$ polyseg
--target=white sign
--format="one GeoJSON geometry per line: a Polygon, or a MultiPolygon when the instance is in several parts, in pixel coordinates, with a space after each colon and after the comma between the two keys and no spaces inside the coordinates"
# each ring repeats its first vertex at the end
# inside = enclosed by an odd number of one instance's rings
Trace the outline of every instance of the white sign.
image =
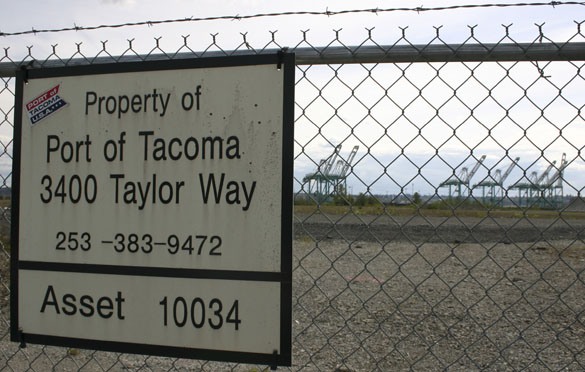
{"type": "Polygon", "coordinates": [[[65,337],[84,338],[89,334],[94,338],[105,341],[140,343],[154,343],[158,345],[207,349],[221,349],[242,352],[257,352],[269,354],[279,349],[279,318],[268,314],[280,314],[280,283],[262,282],[149,277],[124,277],[116,275],[51,272],[24,270],[21,274],[21,291],[27,294],[27,298],[20,297],[20,322],[27,325],[27,332],[65,337]],[[258,308],[259,304],[268,311],[261,313],[258,308]],[[87,287],[87,281],[100,284],[87,287]]]}
{"type": "Polygon", "coordinates": [[[281,304],[281,298],[290,297],[292,218],[292,169],[294,58],[291,54],[272,55],[92,66],[46,70],[31,70],[19,76],[17,94],[21,109],[16,118],[14,177],[14,208],[18,221],[17,254],[13,255],[13,265],[18,267],[18,279],[14,281],[13,315],[12,339],[66,345],[84,338],[90,348],[235,361],[290,365],[290,299],[281,304]],[[136,344],[167,346],[163,351],[136,350],[136,344]]]}

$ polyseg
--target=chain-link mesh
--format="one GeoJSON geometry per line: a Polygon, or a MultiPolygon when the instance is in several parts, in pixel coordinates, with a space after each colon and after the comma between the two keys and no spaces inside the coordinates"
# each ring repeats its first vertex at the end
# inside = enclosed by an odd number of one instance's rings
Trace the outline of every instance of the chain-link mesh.
{"type": "MultiPolygon", "coordinates": [[[[472,27],[467,40],[455,46],[444,42],[437,27],[436,36],[425,45],[411,44],[402,29],[402,37],[391,44],[377,42],[370,34],[357,46],[344,45],[337,31],[334,40],[323,48],[310,44],[305,31],[300,42],[288,50],[297,52],[295,128],[295,202],[293,258],[293,367],[294,371],[494,370],[576,371],[585,370],[585,204],[580,196],[584,186],[585,105],[584,38],[579,22],[573,34],[560,43],[547,39],[540,26],[538,38],[522,45],[510,37],[506,26],[501,41],[487,45],[476,39],[472,27]]],[[[281,48],[273,31],[270,42],[256,49],[245,39],[231,51],[223,50],[213,34],[211,44],[202,51],[194,51],[184,36],[184,45],[173,53],[164,52],[157,39],[153,48],[142,55],[131,46],[119,55],[111,55],[105,42],[97,56],[85,56],[79,44],[75,54],[65,59],[54,52],[42,60],[29,55],[14,60],[6,49],[0,59],[0,190],[3,199],[0,262],[0,369],[13,371],[46,370],[116,371],[263,370],[266,366],[251,366],[30,345],[25,348],[9,341],[9,259],[10,199],[14,89],[13,72],[21,65],[47,66],[96,63],[254,53],[281,48]]]]}

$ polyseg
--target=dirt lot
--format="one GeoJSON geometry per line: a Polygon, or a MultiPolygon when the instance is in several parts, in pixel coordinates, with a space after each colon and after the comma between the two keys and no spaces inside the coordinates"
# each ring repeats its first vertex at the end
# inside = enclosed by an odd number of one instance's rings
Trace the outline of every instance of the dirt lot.
{"type": "MultiPolygon", "coordinates": [[[[482,370],[585,371],[585,221],[574,219],[506,219],[404,216],[398,217],[383,216],[295,215],[293,306],[293,370],[314,371],[434,371],[438,370],[461,371],[482,370]]],[[[32,367],[36,371],[47,370],[56,365],[55,370],[113,371],[228,370],[255,371],[266,367],[240,366],[77,350],[69,351],[52,347],[30,346],[19,352],[18,345],[8,342],[8,255],[2,254],[1,276],[0,369],[19,371],[32,367]]]]}
{"type": "Polygon", "coordinates": [[[297,215],[295,255],[295,324],[297,364],[312,363],[323,370],[373,371],[408,370],[411,365],[414,370],[573,370],[585,370],[585,264],[584,221],[565,219],[502,219],[418,217],[297,215]]]}

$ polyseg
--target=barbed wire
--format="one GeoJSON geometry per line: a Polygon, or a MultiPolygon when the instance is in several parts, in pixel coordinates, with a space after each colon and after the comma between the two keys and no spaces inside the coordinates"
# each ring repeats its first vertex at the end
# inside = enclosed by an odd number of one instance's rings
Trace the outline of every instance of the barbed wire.
{"type": "Polygon", "coordinates": [[[154,20],[116,24],[108,24],[93,26],[79,26],[75,24],[71,27],[67,27],[58,29],[34,29],[25,31],[9,32],[0,32],[0,35],[5,37],[41,33],[52,33],[72,31],[87,31],[100,29],[119,28],[135,26],[150,26],[162,24],[226,20],[241,20],[257,18],[287,16],[298,16],[302,15],[313,16],[332,16],[348,14],[367,13],[379,14],[379,13],[402,12],[414,12],[418,13],[436,11],[443,11],[463,9],[525,7],[544,6],[548,6],[579,5],[584,6],[585,2],[571,1],[549,1],[551,2],[510,3],[468,4],[455,5],[435,7],[413,7],[360,9],[332,11],[327,8],[325,11],[303,11],[268,13],[262,13],[250,15],[234,15],[203,17],[189,17],[177,19],[154,20]]]}

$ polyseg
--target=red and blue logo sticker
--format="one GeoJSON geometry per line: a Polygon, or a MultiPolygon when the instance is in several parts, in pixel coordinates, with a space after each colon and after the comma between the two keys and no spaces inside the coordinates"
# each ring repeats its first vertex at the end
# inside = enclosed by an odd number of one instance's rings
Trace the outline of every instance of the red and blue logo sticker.
{"type": "Polygon", "coordinates": [[[25,105],[28,116],[32,125],[34,125],[43,119],[49,116],[69,104],[59,96],[60,84],[43,93],[29,102],[25,105]]]}

